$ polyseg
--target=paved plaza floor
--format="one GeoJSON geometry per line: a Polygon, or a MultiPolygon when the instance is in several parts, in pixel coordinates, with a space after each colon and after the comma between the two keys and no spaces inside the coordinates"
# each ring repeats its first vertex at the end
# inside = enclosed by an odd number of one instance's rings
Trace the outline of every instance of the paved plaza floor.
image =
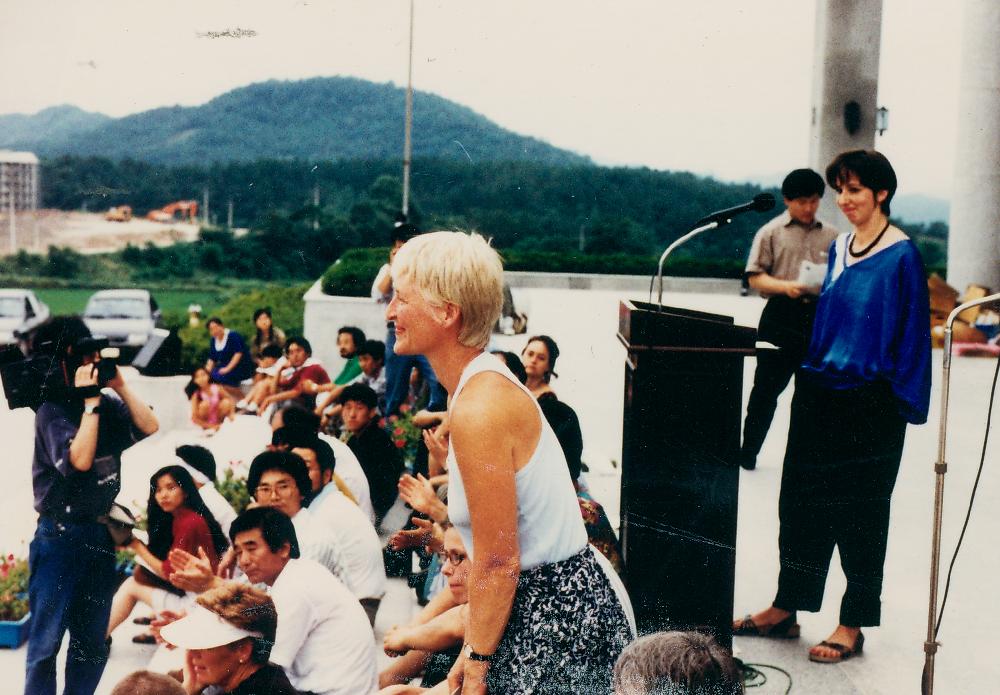
{"type": "MultiPolygon", "coordinates": [[[[865,654],[839,665],[816,665],[807,660],[808,646],[825,638],[835,625],[844,582],[836,555],[828,578],[825,602],[819,614],[801,613],[802,637],[794,641],[736,638],[736,654],[748,663],[776,666],[791,675],[791,693],[866,694],[919,693],[926,625],[934,482],[933,465],[937,450],[941,389],[941,351],[935,352],[931,414],[927,425],[909,428],[900,474],[894,495],[883,595],[883,627],[866,630],[865,654]]],[[[523,289],[515,297],[530,316],[529,333],[550,333],[562,350],[553,387],[579,413],[584,436],[588,483],[616,526],[618,521],[618,465],[621,449],[624,350],[615,337],[619,292],[523,289]]],[[[992,631],[1000,616],[1000,606],[992,593],[1000,568],[995,534],[1000,526],[1000,478],[996,469],[998,444],[991,442],[964,546],[956,564],[947,609],[941,629],[935,693],[1000,693],[1000,641],[992,631]]],[[[758,611],[772,601],[777,575],[777,501],[790,398],[787,392],[780,400],[777,415],[754,472],[741,472],[735,603],[737,614],[758,611]]],[[[982,448],[994,360],[958,357],[953,361],[943,543],[942,582],[963,521],[982,448]]],[[[0,552],[24,553],[34,526],[30,489],[31,412],[6,412],[0,405],[0,428],[5,440],[5,484],[0,487],[0,504],[5,517],[0,529],[0,552]]],[[[754,326],[764,303],[758,298],[730,295],[672,294],[665,303],[734,315],[738,324],[754,326]]],[[[106,694],[120,677],[148,662],[155,649],[131,644],[129,636],[140,628],[127,623],[116,633],[111,659],[99,692],[106,694]]],[[[167,432],[148,444],[147,455],[127,459],[124,498],[134,499],[158,462],[151,452],[168,450],[181,435],[167,432]]],[[[401,580],[393,580],[376,625],[378,633],[409,618],[414,608],[413,594],[401,580]]],[[[21,692],[25,649],[0,651],[0,673],[5,674],[4,692],[21,692]]],[[[763,668],[769,682],[750,691],[764,695],[787,692],[788,678],[779,671],[763,668]]],[[[526,337],[497,337],[497,346],[520,352],[526,337]]],[[[744,377],[744,404],[753,378],[754,360],[747,359],[744,377]]],[[[230,437],[243,440],[241,428],[230,437]]]]}

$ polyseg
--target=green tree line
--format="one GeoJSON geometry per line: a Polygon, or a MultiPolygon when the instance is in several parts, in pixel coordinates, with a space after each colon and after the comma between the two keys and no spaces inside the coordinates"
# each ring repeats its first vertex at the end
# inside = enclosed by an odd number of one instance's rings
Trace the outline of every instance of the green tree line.
{"type": "MultiPolygon", "coordinates": [[[[166,272],[189,278],[203,272],[249,278],[298,280],[317,277],[347,249],[385,246],[402,196],[398,163],[386,161],[307,162],[266,160],[222,165],[166,167],[133,161],[116,162],[101,158],[62,157],[42,162],[44,205],[55,208],[99,210],[127,203],[140,215],[178,199],[200,199],[207,188],[215,227],[204,230],[199,241],[170,247],[130,247],[120,257],[138,273],[159,278],[166,272]],[[240,236],[225,228],[227,202],[233,201],[234,226],[250,230],[240,236]],[[320,205],[314,205],[313,194],[318,188],[320,205]]],[[[526,162],[475,163],[418,159],[413,164],[410,219],[423,228],[473,228],[492,238],[498,249],[571,254],[655,256],[708,212],[743,203],[762,191],[758,186],[723,182],[687,173],[655,171],[643,168],[565,167],[526,162]]],[[[718,261],[730,276],[733,263],[746,259],[755,230],[776,212],[736,216],[731,225],[703,234],[679,250],[674,258],[718,261]]],[[[937,222],[928,226],[908,224],[906,229],[916,238],[929,266],[943,265],[946,251],[947,226],[937,222]]]]}

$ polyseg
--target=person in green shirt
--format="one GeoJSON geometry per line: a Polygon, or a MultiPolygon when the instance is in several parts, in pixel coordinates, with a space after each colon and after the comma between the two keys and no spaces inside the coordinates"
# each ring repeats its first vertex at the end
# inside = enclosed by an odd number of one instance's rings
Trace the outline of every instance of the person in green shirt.
{"type": "Polygon", "coordinates": [[[358,349],[366,342],[366,336],[362,330],[353,326],[345,326],[338,329],[337,345],[341,357],[347,360],[341,371],[334,379],[333,384],[340,386],[346,385],[355,379],[361,372],[357,354],[358,349]]]}

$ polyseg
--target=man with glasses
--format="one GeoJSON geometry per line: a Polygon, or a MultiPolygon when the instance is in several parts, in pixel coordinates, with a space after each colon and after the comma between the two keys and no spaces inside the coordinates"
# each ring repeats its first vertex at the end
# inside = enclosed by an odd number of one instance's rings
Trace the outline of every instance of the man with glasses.
{"type": "Polygon", "coordinates": [[[278,509],[292,519],[303,557],[317,561],[339,578],[358,599],[372,624],[385,591],[386,579],[379,552],[377,565],[372,562],[366,543],[344,543],[336,527],[340,520],[327,514],[313,513],[302,505],[312,490],[307,466],[300,456],[289,451],[265,451],[253,459],[248,475],[248,488],[259,505],[278,509]]]}

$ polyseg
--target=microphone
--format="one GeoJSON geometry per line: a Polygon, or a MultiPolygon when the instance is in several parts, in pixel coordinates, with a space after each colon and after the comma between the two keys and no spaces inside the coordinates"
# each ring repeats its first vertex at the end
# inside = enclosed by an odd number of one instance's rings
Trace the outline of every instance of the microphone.
{"type": "Polygon", "coordinates": [[[775,199],[773,195],[769,193],[761,193],[754,197],[752,201],[740,205],[714,212],[700,219],[693,227],[697,227],[714,222],[720,224],[725,224],[730,221],[732,217],[751,211],[762,212],[770,210],[775,207],[775,199]]]}

